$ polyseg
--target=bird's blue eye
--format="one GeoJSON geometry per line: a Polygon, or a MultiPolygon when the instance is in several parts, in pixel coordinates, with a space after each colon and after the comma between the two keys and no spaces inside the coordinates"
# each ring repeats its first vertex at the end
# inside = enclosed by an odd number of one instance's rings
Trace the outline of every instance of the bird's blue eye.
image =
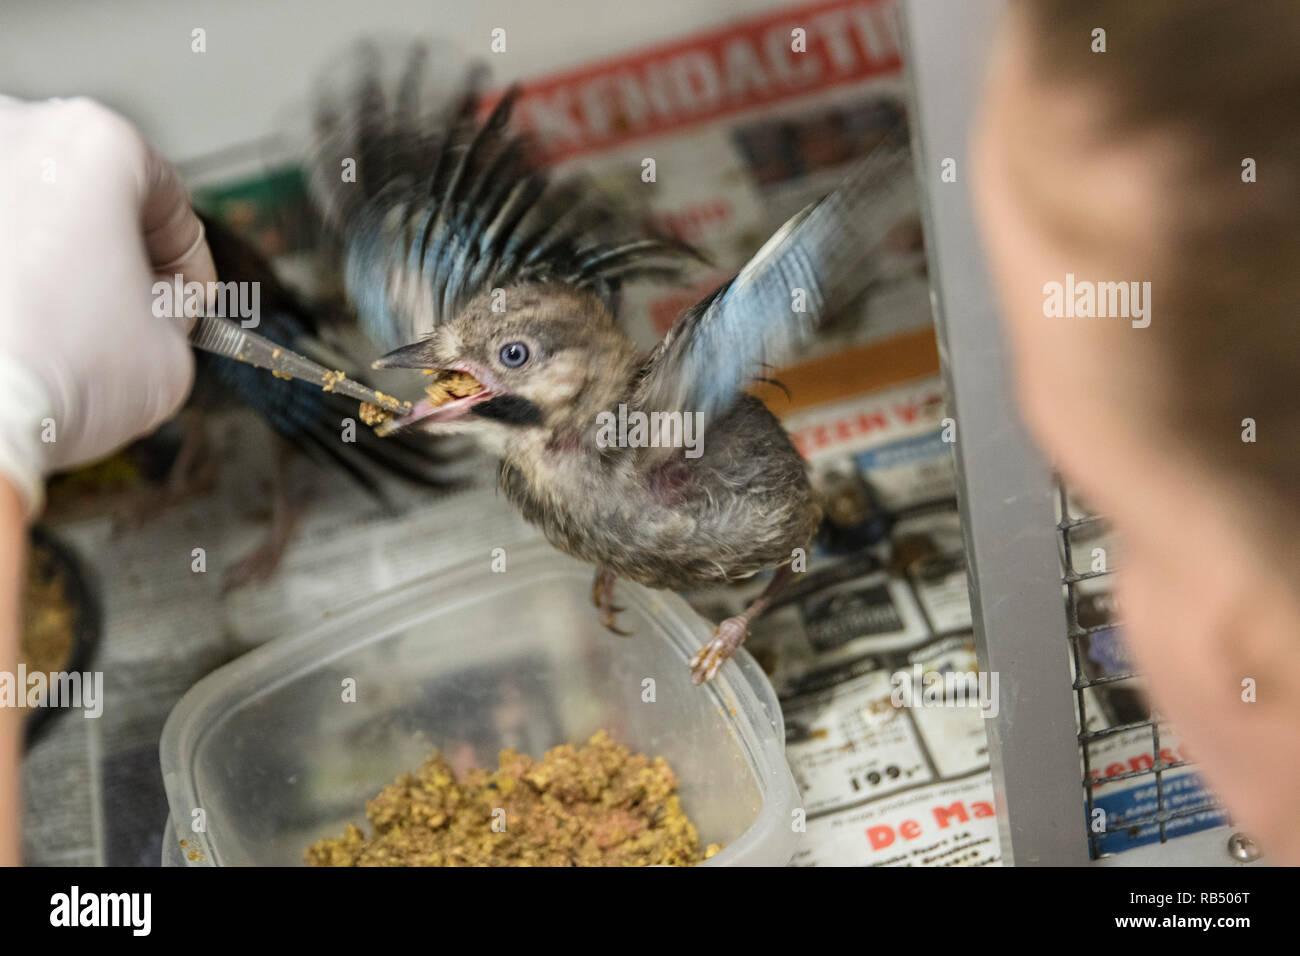
{"type": "Polygon", "coordinates": [[[528,361],[530,353],[528,348],[523,342],[511,342],[501,347],[499,354],[500,361],[505,367],[513,369],[521,367],[528,361]]]}

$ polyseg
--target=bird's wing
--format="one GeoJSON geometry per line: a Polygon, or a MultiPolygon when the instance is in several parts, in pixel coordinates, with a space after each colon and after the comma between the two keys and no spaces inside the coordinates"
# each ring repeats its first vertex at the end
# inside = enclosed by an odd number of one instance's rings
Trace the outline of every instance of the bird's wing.
{"type": "Polygon", "coordinates": [[[484,71],[443,46],[417,42],[385,57],[371,44],[362,44],[349,65],[333,64],[333,74],[354,77],[339,93],[322,95],[315,110],[316,143],[308,162],[310,188],[327,221],[338,231],[345,247],[346,286],[370,338],[386,352],[425,336],[438,324],[454,317],[478,293],[517,282],[562,282],[594,291],[612,305],[621,283],[639,278],[674,280],[695,255],[688,247],[651,231],[635,211],[581,181],[551,182],[531,138],[509,127],[519,90],[508,89],[484,120],[478,120],[484,71]],[[453,64],[462,76],[430,94],[429,71],[448,76],[453,64]],[[351,160],[355,182],[341,176],[351,160]]]}
{"type": "Polygon", "coordinates": [[[909,158],[902,130],[895,130],[858,164],[834,192],[799,212],[782,226],[732,280],[683,314],[653,353],[636,392],[636,406],[644,411],[702,413],[705,424],[724,413],[764,368],[788,362],[795,348],[812,334],[823,319],[861,293],[873,279],[882,239],[915,205],[909,158]]]}
{"type": "MultiPolygon", "coordinates": [[[[292,446],[322,464],[346,475],[379,500],[384,497],[378,476],[386,473],[425,487],[450,488],[462,483],[465,476],[463,457],[452,444],[415,431],[385,440],[359,421],[358,403],[305,381],[276,379],[266,369],[196,350],[196,385],[190,403],[202,407],[219,407],[233,402],[249,406],[269,427],[292,446]],[[344,419],[354,420],[353,441],[342,440],[344,419]]],[[[220,280],[259,283],[260,312],[257,333],[351,375],[353,370],[335,354],[327,356],[318,350],[323,313],[278,280],[269,263],[252,246],[211,217],[201,216],[220,280]]],[[[361,368],[366,362],[351,362],[361,368]]]]}

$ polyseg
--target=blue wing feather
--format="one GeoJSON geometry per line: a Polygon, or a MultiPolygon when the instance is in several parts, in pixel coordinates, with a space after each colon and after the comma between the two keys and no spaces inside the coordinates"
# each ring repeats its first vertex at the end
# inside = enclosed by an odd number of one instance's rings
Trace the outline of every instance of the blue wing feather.
{"type": "Polygon", "coordinates": [[[799,345],[809,339],[823,320],[864,290],[874,277],[873,262],[887,233],[914,205],[909,159],[900,130],[895,132],[858,163],[837,190],[789,219],[731,281],[683,314],[653,354],[638,389],[637,404],[647,411],[703,412],[706,423],[728,410],[745,388],[767,368],[788,362],[799,345]]]}

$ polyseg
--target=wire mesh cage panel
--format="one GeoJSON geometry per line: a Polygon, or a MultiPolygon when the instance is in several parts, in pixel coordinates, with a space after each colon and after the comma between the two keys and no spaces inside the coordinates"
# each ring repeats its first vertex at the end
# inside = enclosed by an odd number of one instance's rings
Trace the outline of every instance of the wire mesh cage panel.
{"type": "Polygon", "coordinates": [[[1001,0],[905,0],[900,21],[911,97],[913,150],[922,198],[934,309],[949,410],[958,425],[954,453],[980,668],[999,675],[999,712],[988,733],[1004,861],[1018,865],[1085,863],[1211,865],[1251,862],[1256,855],[1246,839],[1229,828],[1219,803],[1202,787],[1175,731],[1151,709],[1122,642],[1112,583],[1123,557],[1105,519],[1090,512],[1056,478],[1019,423],[998,315],[980,249],[969,195],[967,141],[1001,0]],[[944,163],[956,171],[955,181],[939,178],[944,163]]]}
{"type": "Polygon", "coordinates": [[[1207,791],[1183,754],[1181,739],[1151,706],[1122,637],[1122,621],[1114,588],[1114,570],[1122,560],[1117,542],[1106,519],[1092,512],[1056,478],[1056,527],[1060,548],[1061,576],[1075,698],[1085,814],[1084,830],[1093,859],[1227,823],[1220,801],[1207,791]]]}

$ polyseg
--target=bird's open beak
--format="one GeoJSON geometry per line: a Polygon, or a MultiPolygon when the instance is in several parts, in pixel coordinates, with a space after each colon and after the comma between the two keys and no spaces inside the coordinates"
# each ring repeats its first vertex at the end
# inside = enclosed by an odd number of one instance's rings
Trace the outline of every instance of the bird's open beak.
{"type": "Polygon", "coordinates": [[[382,437],[416,425],[431,425],[461,419],[474,406],[493,397],[494,392],[476,376],[476,372],[463,363],[452,363],[452,367],[440,367],[431,361],[432,357],[428,342],[420,342],[397,349],[372,363],[373,368],[414,368],[424,370],[433,377],[425,389],[427,397],[419,402],[406,414],[380,425],[376,430],[382,437]]]}

